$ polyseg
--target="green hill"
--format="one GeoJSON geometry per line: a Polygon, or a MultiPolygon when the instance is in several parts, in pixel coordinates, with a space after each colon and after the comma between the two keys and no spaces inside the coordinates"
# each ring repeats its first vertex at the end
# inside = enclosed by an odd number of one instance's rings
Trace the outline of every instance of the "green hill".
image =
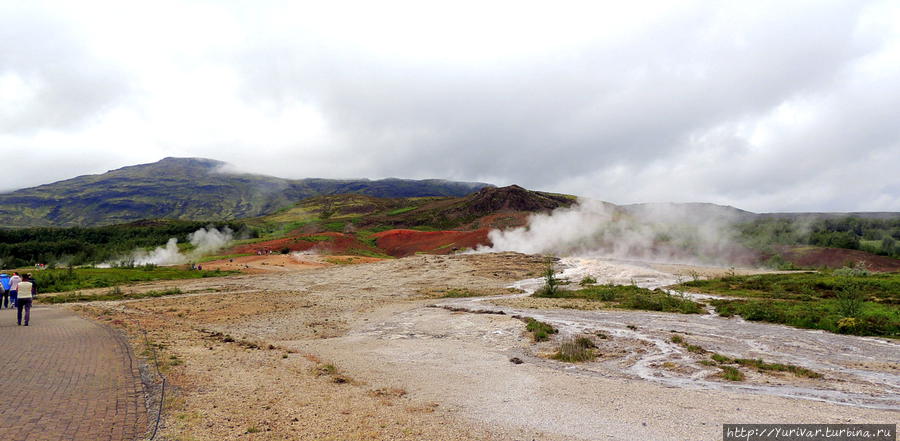
{"type": "Polygon", "coordinates": [[[60,227],[110,225],[143,219],[230,220],[271,214],[300,200],[315,196],[351,193],[386,198],[434,196],[462,196],[490,185],[482,183],[472,183],[437,180],[410,180],[394,179],[372,180],[286,179],[261,175],[221,172],[225,163],[209,159],[191,158],[165,158],[159,162],[125,167],[98,175],[88,175],[0,195],[0,226],[14,228],[44,226],[60,227]]]}

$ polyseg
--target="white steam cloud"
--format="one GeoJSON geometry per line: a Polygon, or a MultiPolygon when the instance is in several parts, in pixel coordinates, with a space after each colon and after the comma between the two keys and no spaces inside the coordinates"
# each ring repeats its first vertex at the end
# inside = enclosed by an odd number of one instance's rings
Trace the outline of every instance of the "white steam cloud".
{"type": "Polygon", "coordinates": [[[728,208],[703,204],[658,204],[632,207],[628,209],[592,200],[583,200],[569,208],[560,208],[548,214],[532,214],[527,226],[504,231],[495,229],[488,234],[493,246],[478,248],[480,252],[514,251],[531,254],[551,254],[561,256],[597,256],[665,262],[734,264],[752,262],[754,253],[737,243],[734,223],[740,220],[740,215],[728,208]]]}
{"type": "Polygon", "coordinates": [[[213,252],[220,250],[229,244],[234,239],[234,232],[227,227],[221,230],[214,228],[201,228],[187,236],[193,247],[187,254],[180,252],[177,238],[170,238],[165,246],[161,246],[151,250],[135,250],[128,258],[120,259],[119,264],[130,262],[137,265],[153,264],[158,265],[174,265],[186,263],[213,252]]]}
{"type": "Polygon", "coordinates": [[[194,247],[192,254],[198,256],[204,255],[221,249],[233,240],[233,232],[230,228],[226,227],[221,231],[215,228],[206,229],[202,228],[188,235],[188,239],[194,247]]]}

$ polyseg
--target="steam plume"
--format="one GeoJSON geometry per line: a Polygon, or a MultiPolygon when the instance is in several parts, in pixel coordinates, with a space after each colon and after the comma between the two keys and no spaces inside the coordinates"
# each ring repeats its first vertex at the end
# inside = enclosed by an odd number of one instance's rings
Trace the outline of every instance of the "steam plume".
{"type": "Polygon", "coordinates": [[[202,228],[188,235],[188,239],[193,246],[192,250],[186,254],[180,252],[177,238],[170,238],[165,246],[161,246],[149,251],[145,250],[135,250],[129,258],[121,259],[119,264],[129,261],[137,265],[153,264],[158,265],[173,265],[182,264],[219,250],[228,245],[233,239],[233,231],[226,226],[222,231],[215,228],[202,228]]]}
{"type": "Polygon", "coordinates": [[[560,208],[548,214],[531,215],[527,226],[505,231],[497,230],[489,232],[492,247],[482,247],[477,251],[514,251],[532,254],[552,254],[562,256],[586,255],[659,261],[692,263],[699,262],[720,264],[746,262],[752,259],[750,251],[738,244],[733,226],[740,218],[719,206],[667,204],[661,204],[624,208],[592,200],[583,200],[569,208],[560,208]]]}

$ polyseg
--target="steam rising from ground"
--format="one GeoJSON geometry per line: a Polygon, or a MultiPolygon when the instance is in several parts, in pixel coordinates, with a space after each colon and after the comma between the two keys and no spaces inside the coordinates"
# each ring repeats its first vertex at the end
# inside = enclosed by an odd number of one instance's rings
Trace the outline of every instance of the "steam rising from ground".
{"type": "Polygon", "coordinates": [[[751,252],[737,242],[734,224],[740,220],[740,215],[722,207],[703,204],[659,204],[625,207],[619,207],[594,200],[582,200],[570,208],[560,208],[548,214],[532,214],[527,226],[505,231],[495,230],[488,234],[493,247],[482,247],[477,251],[514,251],[532,254],[551,254],[561,256],[598,256],[668,262],[732,264],[751,260],[751,252]]]}
{"type": "Polygon", "coordinates": [[[193,247],[188,253],[182,253],[179,248],[177,238],[170,238],[165,246],[161,246],[149,251],[145,250],[135,250],[132,255],[120,262],[129,261],[136,265],[154,264],[159,265],[174,265],[186,263],[197,259],[207,254],[220,250],[229,244],[233,239],[233,231],[226,226],[222,231],[215,228],[202,228],[188,235],[188,239],[193,247]]]}

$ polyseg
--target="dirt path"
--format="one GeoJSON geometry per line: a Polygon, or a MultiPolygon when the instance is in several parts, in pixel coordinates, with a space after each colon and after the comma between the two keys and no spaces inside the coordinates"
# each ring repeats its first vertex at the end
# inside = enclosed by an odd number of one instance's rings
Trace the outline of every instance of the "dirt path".
{"type": "Polygon", "coordinates": [[[10,309],[0,311],[0,386],[4,404],[0,408],[0,439],[13,441],[26,440],[131,441],[144,435],[147,428],[147,415],[139,372],[128,346],[120,335],[111,329],[84,319],[64,309],[39,307],[33,309],[29,327],[16,325],[15,311],[10,309]]]}

